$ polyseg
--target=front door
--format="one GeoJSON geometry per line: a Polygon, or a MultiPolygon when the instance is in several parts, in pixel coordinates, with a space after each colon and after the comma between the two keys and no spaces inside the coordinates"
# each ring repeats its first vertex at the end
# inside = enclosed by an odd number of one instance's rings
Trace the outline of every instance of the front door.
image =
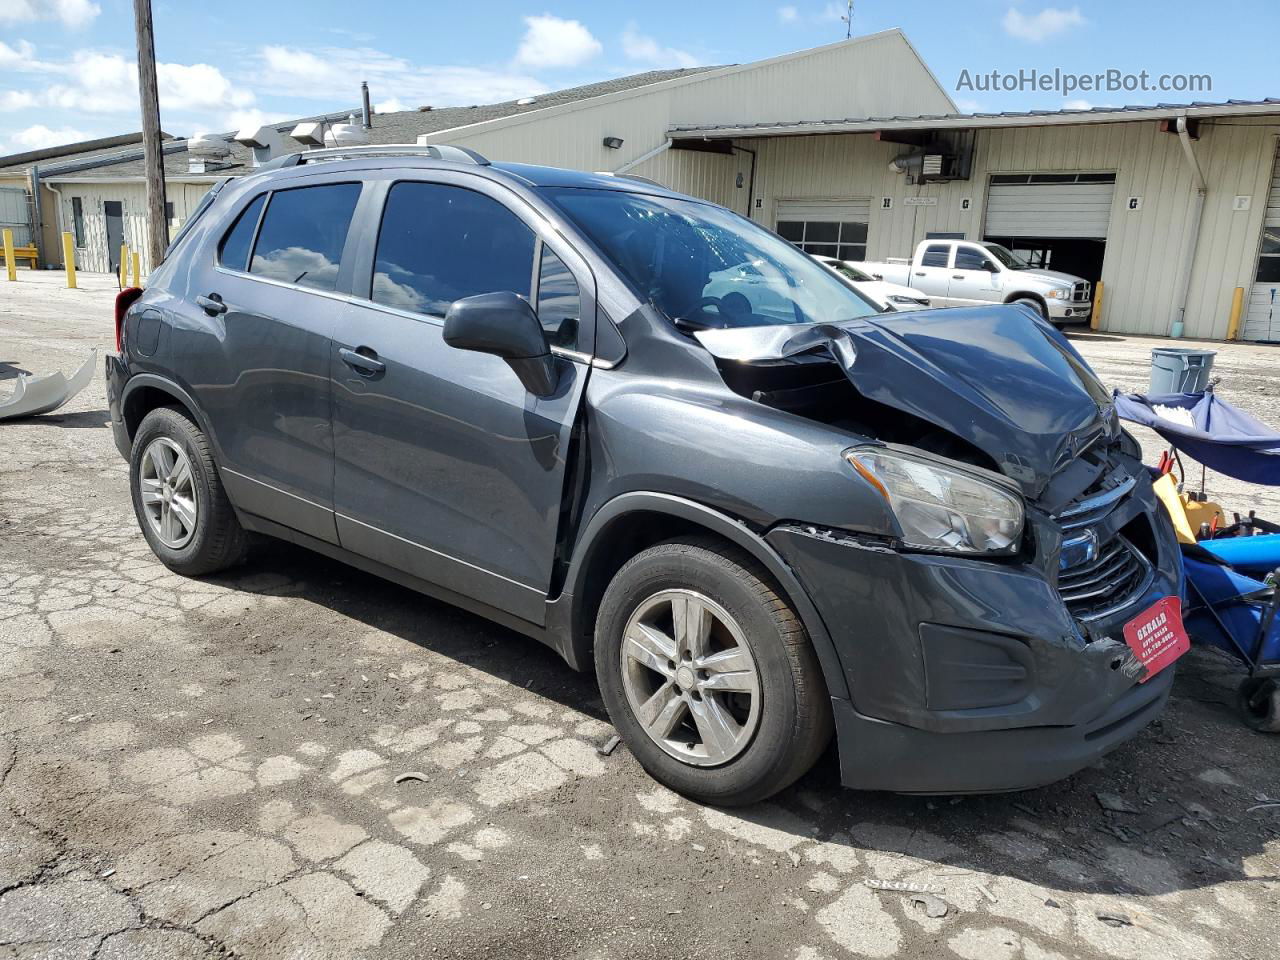
{"type": "Polygon", "coordinates": [[[121,201],[105,201],[103,205],[107,251],[111,272],[118,275],[120,271],[120,256],[124,241],[123,210],[121,201]]]}
{"type": "Polygon", "coordinates": [[[997,286],[1000,275],[995,269],[996,265],[991,259],[972,247],[957,245],[952,268],[949,273],[948,300],[952,306],[966,306],[1000,301],[1001,297],[997,286]]]}
{"type": "Polygon", "coordinates": [[[336,520],[342,546],[449,590],[541,625],[552,571],[571,435],[589,368],[582,355],[591,350],[595,311],[591,274],[564,240],[525,212],[521,202],[504,188],[473,176],[439,173],[439,181],[382,182],[386,210],[366,233],[367,250],[352,287],[371,302],[343,304],[335,333],[332,358],[336,520]],[[557,354],[558,387],[544,399],[529,394],[506,363],[495,356],[451,348],[442,339],[444,313],[455,299],[494,291],[512,291],[532,301],[557,354]]]}
{"type": "Polygon", "coordinates": [[[334,296],[345,282],[343,251],[361,187],[359,183],[322,183],[247,196],[236,219],[220,242],[217,264],[200,265],[192,276],[183,307],[189,314],[175,336],[202,338],[187,349],[192,389],[207,417],[218,450],[221,475],[231,499],[239,508],[329,542],[337,541],[332,510],[333,465],[329,367],[330,342],[340,303],[334,296]]]}

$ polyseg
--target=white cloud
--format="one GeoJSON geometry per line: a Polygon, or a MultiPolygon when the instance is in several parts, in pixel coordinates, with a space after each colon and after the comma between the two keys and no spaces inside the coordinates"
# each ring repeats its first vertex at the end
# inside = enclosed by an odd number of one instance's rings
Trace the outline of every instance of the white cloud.
{"type": "Polygon", "coordinates": [[[848,8],[846,4],[830,2],[825,5],[823,9],[816,19],[829,22],[836,21],[843,21],[848,16],[848,8]]]}
{"type": "Polygon", "coordinates": [[[973,113],[981,110],[981,105],[979,101],[969,98],[956,98],[954,101],[959,112],[964,113],[973,113]]]}
{"type": "Polygon", "coordinates": [[[1063,104],[1063,109],[1072,110],[1088,110],[1093,108],[1094,104],[1087,99],[1079,98],[1067,99],[1063,104]]]}
{"type": "Polygon", "coordinates": [[[1033,15],[1026,15],[1016,8],[1011,7],[1006,13],[1002,22],[1005,32],[1014,37],[1038,44],[1049,38],[1086,22],[1078,7],[1063,9],[1048,7],[1033,15]]]}
{"type": "Polygon", "coordinates": [[[381,114],[407,111],[415,108],[394,97],[373,104],[373,109],[376,114],[381,114]]]}
{"type": "Polygon", "coordinates": [[[83,27],[96,18],[101,12],[100,6],[90,0],[5,0],[0,6],[0,22],[27,22],[43,20],[56,20],[69,27],[83,27]]]}
{"type": "Polygon", "coordinates": [[[36,97],[28,91],[18,91],[6,90],[0,92],[0,112],[9,112],[31,108],[36,105],[36,97]]]}
{"type": "MultiPolygon", "coordinates": [[[[64,82],[48,85],[42,97],[44,104],[62,109],[90,112],[136,112],[139,107],[136,63],[116,54],[78,52],[70,62],[51,66],[66,78],[64,82]]],[[[247,107],[253,103],[254,95],[249,90],[235,86],[219,69],[207,64],[157,63],[157,78],[161,111],[192,111],[247,107]]]]}
{"type": "Polygon", "coordinates": [[[622,36],[623,50],[628,59],[645,63],[654,67],[667,68],[673,67],[686,68],[699,65],[701,61],[694,54],[675,48],[662,46],[652,37],[639,33],[636,24],[629,23],[622,36]]]}
{"type": "Polygon", "coordinates": [[[515,65],[536,68],[575,67],[599,56],[603,49],[601,44],[580,21],[562,19],[549,14],[525,17],[526,31],[521,41],[515,57],[515,65]]]}
{"type": "Polygon", "coordinates": [[[37,124],[11,134],[11,143],[21,151],[39,149],[82,141],[90,138],[86,132],[75,128],[67,127],[52,129],[42,124],[37,124]]]}
{"type": "Polygon", "coordinates": [[[777,15],[780,22],[788,24],[798,22],[800,15],[798,9],[794,6],[789,5],[778,8],[777,15]]]}
{"type": "Polygon", "coordinates": [[[0,40],[0,69],[20,71],[30,71],[36,62],[35,57],[35,47],[26,40],[17,40],[16,46],[12,46],[0,40]]]}
{"type": "Polygon", "coordinates": [[[359,80],[368,80],[372,95],[415,107],[423,104],[435,106],[499,102],[542,93],[548,88],[532,77],[519,72],[468,67],[421,65],[369,48],[322,48],[313,51],[281,46],[265,46],[259,53],[263,69],[254,72],[254,86],[261,92],[323,101],[327,110],[354,107],[360,100],[359,80]]]}

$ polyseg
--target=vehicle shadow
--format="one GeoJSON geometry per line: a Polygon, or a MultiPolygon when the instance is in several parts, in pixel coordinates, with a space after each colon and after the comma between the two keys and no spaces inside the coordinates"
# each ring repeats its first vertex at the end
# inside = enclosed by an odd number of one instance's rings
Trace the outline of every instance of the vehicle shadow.
{"type": "MultiPolygon", "coordinates": [[[[877,855],[897,860],[901,875],[952,877],[966,873],[1012,878],[1052,891],[1153,896],[1245,880],[1280,880],[1280,809],[1247,810],[1265,798],[1276,742],[1242,728],[1231,707],[1231,693],[1240,669],[1224,657],[1194,651],[1182,666],[1165,716],[1096,765],[1052,786],[1010,794],[926,797],[852,791],[841,788],[834,743],[810,773],[767,803],[717,812],[715,820],[742,836],[773,836],[780,850],[817,840],[840,848],[864,862],[877,855]]],[[[472,614],[290,544],[272,541],[256,548],[245,566],[215,579],[233,589],[267,572],[289,574],[289,593],[600,720],[608,721],[593,676],[573,671],[549,647],[472,614]]]]}
{"type": "Polygon", "coordinates": [[[16,379],[21,375],[30,375],[30,371],[23,367],[11,361],[0,361],[0,381],[16,379]]]}

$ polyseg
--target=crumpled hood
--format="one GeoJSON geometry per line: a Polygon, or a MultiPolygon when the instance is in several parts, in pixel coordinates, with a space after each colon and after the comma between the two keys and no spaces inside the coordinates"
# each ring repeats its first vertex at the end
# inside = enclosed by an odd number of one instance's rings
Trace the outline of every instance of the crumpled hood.
{"type": "Polygon", "coordinates": [[[936,424],[969,441],[992,458],[1003,472],[1018,483],[1028,497],[1036,498],[1052,476],[1101,431],[1113,437],[1120,429],[1108,394],[1063,335],[1022,307],[997,306],[883,315],[831,324],[770,326],[699,331],[695,336],[709,352],[723,361],[770,362],[820,350],[828,352],[862,395],[936,424]]]}

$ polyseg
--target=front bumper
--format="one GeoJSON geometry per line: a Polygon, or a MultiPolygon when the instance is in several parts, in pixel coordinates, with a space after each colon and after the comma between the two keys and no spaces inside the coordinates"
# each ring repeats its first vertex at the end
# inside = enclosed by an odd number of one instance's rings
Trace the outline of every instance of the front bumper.
{"type": "Polygon", "coordinates": [[[1068,301],[1050,299],[1046,300],[1049,317],[1053,320],[1067,320],[1078,321],[1087,319],[1092,315],[1093,305],[1091,301],[1068,301]]]}
{"type": "MultiPolygon", "coordinates": [[[[1177,547],[1165,523],[1154,523],[1159,560],[1145,589],[1108,615],[1083,625],[1074,620],[1045,576],[1029,566],[905,552],[812,528],[785,524],[770,532],[767,539],[789,563],[824,620],[844,670],[852,701],[833,700],[844,784],[857,788],[929,793],[1003,791],[1039,786],[1070,775],[1130,738],[1161,712],[1173,680],[1171,667],[1142,685],[1134,683],[1132,655],[1123,641],[1123,624],[1160,598],[1182,592],[1177,547]]],[[[1155,509],[1147,490],[1124,510],[1128,518],[1155,509]]]]}

